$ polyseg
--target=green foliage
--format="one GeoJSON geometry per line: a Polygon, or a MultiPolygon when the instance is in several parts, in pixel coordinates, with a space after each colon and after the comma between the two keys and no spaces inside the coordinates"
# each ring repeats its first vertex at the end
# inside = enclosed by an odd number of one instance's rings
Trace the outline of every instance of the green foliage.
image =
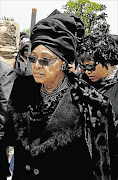
{"type": "Polygon", "coordinates": [[[64,4],[61,8],[65,10],[64,13],[71,14],[75,15],[81,18],[85,25],[85,35],[93,31],[99,30],[104,32],[105,33],[109,32],[109,25],[108,25],[106,20],[107,14],[104,13],[105,9],[106,11],[106,6],[101,4],[95,3],[88,0],[77,0],[73,1],[68,1],[65,6],[64,4]]]}
{"type": "Polygon", "coordinates": [[[6,21],[14,21],[14,18],[9,18],[5,16],[1,18],[1,20],[6,21]]]}
{"type": "Polygon", "coordinates": [[[25,32],[28,36],[30,33],[30,29],[28,28],[26,29],[24,29],[23,32],[25,32]]]}

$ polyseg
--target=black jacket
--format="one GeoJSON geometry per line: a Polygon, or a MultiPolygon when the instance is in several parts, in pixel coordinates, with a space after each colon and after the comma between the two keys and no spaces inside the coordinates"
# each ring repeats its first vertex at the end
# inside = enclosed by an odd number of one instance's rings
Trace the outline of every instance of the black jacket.
{"type": "Polygon", "coordinates": [[[83,80],[79,81],[75,76],[72,82],[73,82],[62,98],[54,112],[48,124],[45,129],[43,136],[32,141],[32,133],[36,133],[38,135],[38,121],[34,121],[34,127],[36,130],[32,132],[30,130],[30,114],[29,105],[37,105],[40,101],[40,85],[34,82],[33,76],[27,77],[19,76],[15,81],[14,86],[12,90],[11,97],[8,108],[12,118],[7,121],[5,125],[5,138],[4,145],[14,145],[15,150],[14,155],[15,163],[15,167],[13,176],[13,180],[25,180],[30,178],[34,180],[50,178],[54,180],[58,178],[63,179],[69,179],[94,180],[100,179],[106,180],[110,180],[110,167],[109,144],[111,148],[112,137],[113,138],[107,124],[113,125],[113,116],[108,99],[91,87],[83,80]]]}
{"type": "Polygon", "coordinates": [[[108,97],[110,100],[112,104],[116,115],[116,119],[118,120],[118,72],[117,70],[115,77],[111,80],[101,81],[95,82],[91,82],[85,74],[84,74],[80,77],[85,80],[91,85],[95,88],[101,93],[108,97]]]}
{"type": "Polygon", "coordinates": [[[80,74],[80,79],[84,79],[85,80],[91,85],[95,88],[96,88],[97,91],[103,94],[110,99],[111,103],[112,103],[113,109],[115,113],[115,123],[114,121],[115,128],[115,132],[114,132],[116,137],[115,140],[116,142],[113,141],[112,146],[114,147],[114,151],[116,151],[112,154],[114,154],[113,160],[114,164],[112,169],[113,171],[113,173],[112,173],[114,177],[114,179],[118,179],[118,169],[117,171],[118,163],[118,71],[117,71],[114,78],[112,80],[108,80],[95,82],[91,82],[86,75],[87,74],[80,74]]]}
{"type": "Polygon", "coordinates": [[[18,73],[23,75],[28,76],[32,74],[31,69],[31,64],[27,59],[27,63],[24,59],[23,56],[21,56],[20,52],[18,52],[15,63],[14,67],[17,71],[18,73]],[[27,64],[28,62],[28,66],[27,64]]]}
{"type": "Polygon", "coordinates": [[[10,174],[7,168],[5,167],[9,166],[9,165],[6,154],[6,146],[4,142],[5,134],[5,124],[9,118],[8,117],[7,109],[8,103],[8,102],[13,85],[14,81],[17,76],[17,74],[15,70],[10,66],[4,62],[0,61],[0,154],[4,155],[1,157],[0,158],[0,170],[1,176],[5,176],[10,175],[10,174]]]}

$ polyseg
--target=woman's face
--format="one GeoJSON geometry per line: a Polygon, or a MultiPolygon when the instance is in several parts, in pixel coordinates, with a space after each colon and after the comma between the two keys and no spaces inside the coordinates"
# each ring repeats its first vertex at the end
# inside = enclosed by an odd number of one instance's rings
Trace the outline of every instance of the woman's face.
{"type": "Polygon", "coordinates": [[[33,51],[32,50],[31,56],[35,57],[36,59],[40,59],[45,60],[42,63],[46,60],[46,61],[51,62],[47,65],[40,65],[38,61],[34,62],[36,63],[31,63],[32,65],[32,73],[34,78],[37,83],[50,84],[54,82],[59,76],[60,78],[60,74],[62,74],[63,73],[61,69],[62,64],[64,64],[64,62],[52,52],[49,49],[42,45],[37,46],[33,51]],[[54,61],[51,61],[52,60],[54,61]]]}
{"type": "Polygon", "coordinates": [[[107,67],[105,67],[100,63],[95,64],[95,62],[93,61],[84,61],[84,63],[82,63],[82,66],[85,68],[83,68],[86,74],[92,82],[96,82],[103,79],[108,76],[109,72],[106,68],[107,67]],[[94,67],[92,68],[86,68],[88,67],[94,67]]]}

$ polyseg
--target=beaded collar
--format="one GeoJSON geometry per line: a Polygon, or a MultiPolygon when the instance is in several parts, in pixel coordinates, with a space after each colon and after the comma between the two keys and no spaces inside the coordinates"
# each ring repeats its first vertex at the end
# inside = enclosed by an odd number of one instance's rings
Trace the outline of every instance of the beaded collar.
{"type": "Polygon", "coordinates": [[[108,77],[104,78],[104,82],[106,80],[110,80],[114,78],[115,75],[117,70],[118,70],[118,66],[114,66],[114,70],[112,71],[108,77]]]}
{"type": "Polygon", "coordinates": [[[69,85],[70,87],[69,83],[68,78],[66,75],[61,85],[56,89],[50,93],[46,91],[43,84],[42,84],[40,92],[43,99],[43,102],[46,103],[49,101],[53,101],[57,99],[61,94],[62,91],[68,89],[69,85]]]}

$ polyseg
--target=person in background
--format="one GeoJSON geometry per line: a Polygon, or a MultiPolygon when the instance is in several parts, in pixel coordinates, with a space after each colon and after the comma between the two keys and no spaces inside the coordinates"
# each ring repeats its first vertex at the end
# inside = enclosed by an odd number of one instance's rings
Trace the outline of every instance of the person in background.
{"type": "MultiPolygon", "coordinates": [[[[68,179],[93,180],[110,180],[110,161],[109,146],[112,140],[112,136],[108,130],[108,122],[113,123],[114,117],[111,105],[108,99],[98,92],[86,82],[82,80],[80,81],[74,73],[68,70],[68,64],[72,64],[77,56],[85,32],[84,25],[80,18],[72,15],[60,13],[57,9],[46,18],[38,22],[34,27],[31,33],[31,54],[28,56],[32,66],[32,76],[27,76],[19,75],[15,81],[11,94],[8,106],[8,110],[10,117],[6,124],[4,133],[6,134],[3,144],[14,144],[14,170],[12,180],[24,180],[28,179],[37,180],[43,180],[47,178],[54,180],[57,179],[68,179]]],[[[2,152],[0,156],[3,156],[2,152]]]]}
{"type": "Polygon", "coordinates": [[[69,71],[70,71],[77,75],[78,76],[82,71],[82,69],[81,69],[79,64],[75,65],[75,60],[72,64],[68,64],[68,67],[69,71]]]}
{"type": "MultiPolygon", "coordinates": [[[[20,32],[20,42],[22,40],[23,36],[29,37],[29,34],[28,36],[26,32],[20,32]]],[[[20,47],[20,43],[19,41],[19,45],[20,47]]]]}
{"type": "MultiPolygon", "coordinates": [[[[20,38],[19,47],[19,51],[17,55],[15,63],[14,68],[17,72],[18,74],[25,75],[30,75],[28,71],[27,72],[28,65],[27,67],[28,59],[28,52],[29,44],[30,38],[29,40],[29,35],[28,35],[24,32],[20,32],[20,38]]],[[[12,153],[13,154],[11,159],[10,162],[10,171],[13,172],[14,166],[14,154],[12,153]]],[[[31,72],[31,67],[30,69],[30,74],[31,72]]]]}
{"type": "MultiPolygon", "coordinates": [[[[110,34],[107,35],[103,34],[97,34],[95,37],[93,34],[89,34],[85,39],[82,47],[81,48],[81,54],[79,57],[79,63],[82,70],[82,73],[80,77],[81,78],[85,80],[91,85],[97,89],[97,91],[103,94],[110,99],[111,102],[115,113],[115,120],[114,124],[116,128],[116,137],[118,137],[118,35],[114,35],[110,34]]],[[[113,140],[114,144],[113,145],[115,152],[111,155],[115,154],[113,158],[114,166],[113,164],[112,171],[113,179],[117,180],[118,178],[118,173],[117,169],[118,165],[118,139],[116,139],[116,144],[113,140]]]]}
{"type": "Polygon", "coordinates": [[[19,51],[17,56],[16,59],[15,65],[14,67],[20,74],[25,75],[30,75],[31,73],[31,68],[30,63],[28,67],[28,50],[30,41],[29,37],[30,36],[25,33],[21,32],[20,35],[19,51]],[[27,69],[29,66],[29,70],[27,69]]]}
{"type": "MultiPolygon", "coordinates": [[[[8,119],[8,115],[7,110],[8,102],[13,85],[14,81],[17,76],[17,72],[15,71],[14,71],[13,67],[12,67],[8,64],[0,60],[0,154],[3,154],[2,158],[0,158],[0,174],[6,175],[5,174],[10,177],[10,173],[9,170],[6,169],[6,166],[9,166],[10,156],[9,151],[10,147],[5,145],[3,142],[4,136],[4,129],[5,123],[8,119]]],[[[4,180],[5,179],[1,179],[0,177],[0,180],[4,180]]]]}

